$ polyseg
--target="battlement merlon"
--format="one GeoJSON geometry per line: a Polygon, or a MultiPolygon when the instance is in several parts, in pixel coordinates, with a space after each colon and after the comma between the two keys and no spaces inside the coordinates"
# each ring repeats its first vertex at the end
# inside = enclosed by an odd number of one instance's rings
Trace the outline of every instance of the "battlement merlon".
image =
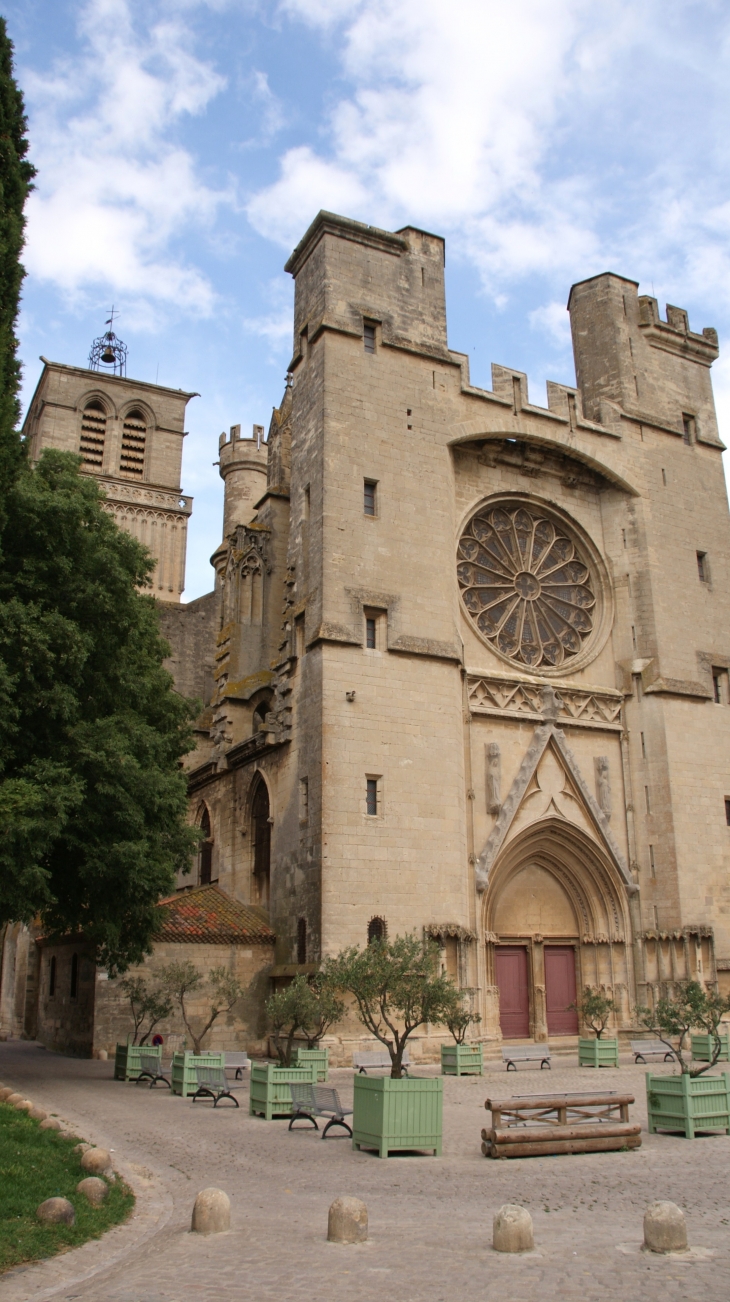
{"type": "Polygon", "coordinates": [[[602,403],[612,404],[628,415],[682,434],[688,419],[692,422],[699,442],[721,447],[709,369],[719,352],[716,330],[707,327],[701,334],[691,331],[685,310],[667,305],[667,321],[661,319],[656,298],[638,294],[638,283],[609,272],[573,285],[568,301],[578,384],[582,394],[584,412],[589,420],[601,421],[602,403]]]}
{"type": "Polygon", "coordinates": [[[264,427],[254,425],[252,438],[241,438],[241,425],[233,425],[230,430],[230,435],[221,434],[219,441],[219,472],[224,481],[224,514],[223,535],[225,539],[238,525],[249,525],[255,513],[255,504],[266,486],[268,448],[264,438],[264,427]]]}
{"type": "Polygon", "coordinates": [[[441,237],[410,226],[393,233],[321,210],[284,266],[295,277],[294,342],[291,370],[296,368],[307,349],[325,328],[362,338],[365,323],[377,326],[382,344],[409,348],[446,361],[450,359],[447,341],[444,273],[445,243],[441,237]]]}

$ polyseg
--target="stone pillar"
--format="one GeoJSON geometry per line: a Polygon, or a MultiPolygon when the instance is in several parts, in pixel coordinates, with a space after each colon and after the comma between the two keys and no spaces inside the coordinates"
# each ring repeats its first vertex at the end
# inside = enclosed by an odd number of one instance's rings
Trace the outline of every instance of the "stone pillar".
{"type": "Polygon", "coordinates": [[[548,1033],[546,1013],[546,997],[543,935],[535,934],[532,939],[531,955],[532,973],[532,1000],[531,1021],[533,1037],[536,1042],[546,1042],[548,1038],[548,1033]]]}

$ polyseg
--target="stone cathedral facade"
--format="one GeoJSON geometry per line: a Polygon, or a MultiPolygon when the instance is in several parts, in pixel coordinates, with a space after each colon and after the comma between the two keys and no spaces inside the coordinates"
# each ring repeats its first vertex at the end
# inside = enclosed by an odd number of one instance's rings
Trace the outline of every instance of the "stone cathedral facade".
{"type": "MultiPolygon", "coordinates": [[[[266,917],[273,933],[268,976],[278,982],[348,945],[415,930],[438,940],[444,966],[467,992],[487,1039],[569,1037],[579,1030],[569,1006],[582,984],[603,986],[618,1002],[617,1031],[629,1033],[635,1007],[684,976],[730,987],[730,523],[710,374],[719,346],[714,329],[691,330],[686,312],[639,293],[636,282],[608,273],[574,285],[568,298],[578,387],[548,384],[548,408],[531,403],[525,373],[495,364],[491,391],[472,386],[467,357],[448,348],[442,238],[411,228],[391,233],[322,212],[286,263],[295,281],[294,345],[287,386],[267,434],[220,436],[220,472],[225,481],[225,516],[212,593],[184,605],[159,592],[177,686],[205,702],[189,767],[191,817],[207,834],[192,876],[179,881],[181,893],[217,891],[266,917]]],[[[333,1036],[333,1055],[348,1062],[357,1029],[333,1036]]],[[[252,1013],[246,1035],[258,1043],[265,1029],[252,1013]]],[[[432,1057],[440,1035],[422,1036],[421,1053],[432,1057]]]]}

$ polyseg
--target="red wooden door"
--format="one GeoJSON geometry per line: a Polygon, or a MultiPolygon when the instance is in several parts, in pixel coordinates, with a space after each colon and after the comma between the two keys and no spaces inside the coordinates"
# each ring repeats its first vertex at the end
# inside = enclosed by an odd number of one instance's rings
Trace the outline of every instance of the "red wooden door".
{"type": "Polygon", "coordinates": [[[546,946],[544,952],[547,1028],[550,1035],[578,1035],[578,1019],[577,1012],[568,1008],[576,999],[575,952],[572,947],[546,946]]]}
{"type": "Polygon", "coordinates": [[[500,1021],[503,1038],[525,1038],[529,1036],[529,1006],[527,952],[524,947],[499,946],[495,952],[496,981],[499,989],[500,1003],[500,1021]]]}

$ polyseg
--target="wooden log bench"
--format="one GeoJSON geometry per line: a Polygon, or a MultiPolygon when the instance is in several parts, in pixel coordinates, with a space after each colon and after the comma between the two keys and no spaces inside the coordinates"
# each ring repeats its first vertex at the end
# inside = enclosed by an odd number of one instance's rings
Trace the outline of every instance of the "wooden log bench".
{"type": "Polygon", "coordinates": [[[517,1070],[517,1063],[539,1062],[541,1071],[545,1068],[551,1069],[551,1054],[549,1044],[537,1044],[508,1047],[502,1047],[502,1057],[507,1070],[517,1070]]]}
{"type": "MultiPolygon", "coordinates": [[[[388,1049],[384,1050],[353,1052],[353,1067],[361,1074],[367,1074],[368,1070],[383,1068],[391,1069],[391,1058],[388,1049]]],[[[407,1076],[410,1063],[408,1049],[405,1049],[402,1060],[403,1075],[407,1076]]]]}
{"type": "Polygon", "coordinates": [[[646,1062],[646,1056],[661,1056],[664,1061],[676,1061],[676,1054],[661,1040],[631,1040],[631,1049],[635,1063],[646,1062]]]}
{"type": "Polygon", "coordinates": [[[487,1098],[484,1107],[492,1113],[491,1127],[482,1131],[482,1151],[485,1156],[495,1158],[512,1158],[567,1153],[578,1153],[635,1149],[641,1146],[640,1124],[629,1121],[629,1105],[634,1103],[634,1095],[609,1092],[585,1094],[563,1094],[515,1097],[501,1100],[487,1098]]]}

